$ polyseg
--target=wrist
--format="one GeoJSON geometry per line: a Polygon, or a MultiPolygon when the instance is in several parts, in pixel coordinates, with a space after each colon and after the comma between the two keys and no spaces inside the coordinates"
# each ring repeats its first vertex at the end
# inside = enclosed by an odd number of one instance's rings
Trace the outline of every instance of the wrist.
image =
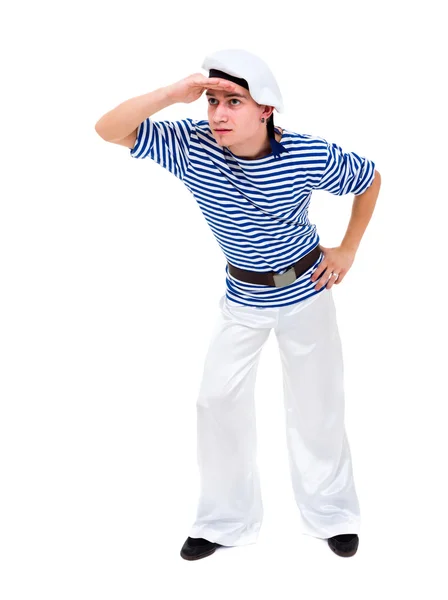
{"type": "Polygon", "coordinates": [[[169,103],[172,104],[179,102],[178,98],[176,97],[175,90],[173,85],[169,85],[162,88],[166,98],[169,103]]]}
{"type": "Polygon", "coordinates": [[[353,242],[345,241],[343,241],[340,246],[340,248],[347,252],[348,252],[353,255],[355,255],[358,249],[359,245],[353,242]]]}

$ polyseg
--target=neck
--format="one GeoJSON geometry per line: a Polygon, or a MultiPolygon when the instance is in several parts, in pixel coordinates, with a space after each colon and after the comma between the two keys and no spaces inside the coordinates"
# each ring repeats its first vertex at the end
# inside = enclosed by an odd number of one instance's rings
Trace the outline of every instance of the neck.
{"type": "Polygon", "coordinates": [[[240,144],[233,144],[228,147],[235,156],[247,160],[254,160],[270,154],[272,151],[270,142],[265,128],[263,128],[259,135],[253,137],[240,144]]]}

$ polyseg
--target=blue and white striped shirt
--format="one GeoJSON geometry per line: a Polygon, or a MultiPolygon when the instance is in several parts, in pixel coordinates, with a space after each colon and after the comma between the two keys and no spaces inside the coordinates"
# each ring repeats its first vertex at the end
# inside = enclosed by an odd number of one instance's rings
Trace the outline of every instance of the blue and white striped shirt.
{"type": "MultiPolygon", "coordinates": [[[[149,117],[139,125],[136,142],[129,155],[134,158],[150,158],[181,180],[196,200],[229,264],[247,270],[285,272],[289,267],[319,244],[319,237],[315,225],[309,222],[308,210],[313,190],[326,190],[335,195],[361,194],[371,185],[374,178],[375,163],[352,152],[344,152],[341,147],[320,137],[297,133],[284,129],[280,143],[271,139],[272,153],[257,159],[243,159],[234,155],[228,148],[217,144],[211,131],[208,120],[155,121],[149,117]]],[[[242,305],[263,308],[285,306],[301,301],[326,289],[316,290],[311,277],[323,258],[322,252],[316,263],[291,284],[281,287],[245,283],[230,276],[226,262],[226,294],[229,299],[242,305]]]]}

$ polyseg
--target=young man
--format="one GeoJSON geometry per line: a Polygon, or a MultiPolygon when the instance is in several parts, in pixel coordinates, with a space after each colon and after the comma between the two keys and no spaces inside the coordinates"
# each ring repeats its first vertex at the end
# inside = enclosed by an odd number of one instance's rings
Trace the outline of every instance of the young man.
{"type": "Polygon", "coordinates": [[[260,351],[274,328],[282,361],[289,461],[295,499],[302,517],[304,533],[328,540],[329,547],[339,556],[352,556],[357,552],[360,516],[344,419],[343,361],[331,286],[342,281],[354,261],[355,254],[373,212],[380,186],[380,176],[373,162],[320,137],[273,128],[273,110],[283,111],[281,92],[268,66],[258,57],[243,50],[224,50],[208,56],[201,67],[209,72],[208,78],[198,73],[165,88],[126,101],[102,117],[95,127],[101,138],[129,147],[133,158],[150,158],[181,180],[196,199],[226,258],[226,292],[221,298],[219,316],[207,354],[197,406],[198,461],[201,489],[196,519],[180,552],[184,559],[195,560],[212,554],[218,547],[255,543],[262,523],[263,510],[257,464],[254,389],[260,351]],[[308,209],[314,189],[326,190],[335,195],[355,194],[351,221],[340,247],[322,248],[315,226],[308,220],[308,209]],[[151,115],[175,102],[191,103],[199,98],[206,89],[208,101],[208,120],[152,121],[151,115]]]}

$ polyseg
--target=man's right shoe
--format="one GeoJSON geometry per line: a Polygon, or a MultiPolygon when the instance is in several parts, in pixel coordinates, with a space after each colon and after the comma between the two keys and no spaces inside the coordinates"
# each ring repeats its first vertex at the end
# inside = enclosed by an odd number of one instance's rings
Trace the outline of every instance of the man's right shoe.
{"type": "Polygon", "coordinates": [[[180,553],[181,557],[187,560],[195,560],[203,558],[210,555],[214,553],[217,547],[222,545],[202,538],[194,538],[188,537],[183,546],[180,553]]]}

